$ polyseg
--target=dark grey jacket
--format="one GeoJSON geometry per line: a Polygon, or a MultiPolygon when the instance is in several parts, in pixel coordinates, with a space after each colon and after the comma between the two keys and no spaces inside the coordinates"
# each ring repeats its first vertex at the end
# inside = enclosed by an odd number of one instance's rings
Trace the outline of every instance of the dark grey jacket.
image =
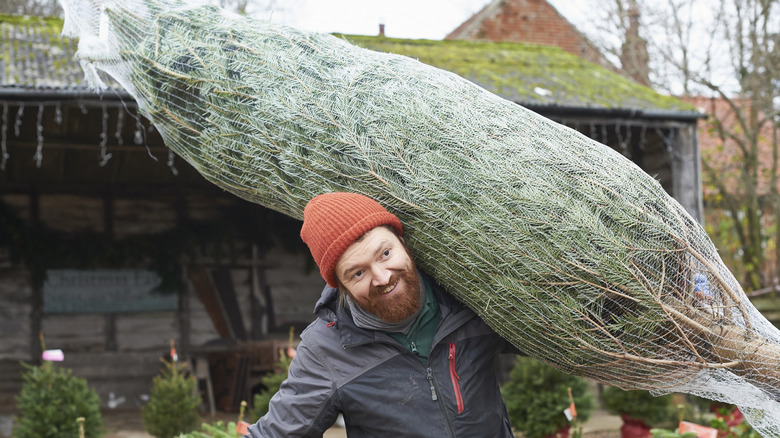
{"type": "Polygon", "coordinates": [[[339,413],[343,413],[348,437],[491,437],[512,437],[508,416],[500,394],[496,374],[498,354],[512,348],[471,311],[438,287],[434,287],[441,311],[441,318],[428,362],[424,363],[385,333],[357,328],[347,310],[338,306],[337,289],[326,287],[315,308],[318,318],[302,333],[296,356],[289,369],[289,377],[271,401],[269,413],[249,428],[249,437],[319,437],[334,423],[339,413]]]}

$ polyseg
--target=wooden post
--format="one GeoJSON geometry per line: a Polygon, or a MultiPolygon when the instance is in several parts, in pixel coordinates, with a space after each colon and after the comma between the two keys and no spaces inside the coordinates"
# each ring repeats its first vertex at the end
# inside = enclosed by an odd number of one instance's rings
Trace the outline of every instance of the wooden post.
{"type": "Polygon", "coordinates": [[[250,339],[260,339],[267,335],[268,331],[267,304],[262,291],[261,281],[263,280],[261,270],[257,244],[252,244],[251,277],[250,304],[250,339]]]}
{"type": "MultiPolygon", "coordinates": [[[[191,331],[190,318],[189,287],[187,267],[181,254],[179,254],[181,273],[181,286],[177,292],[178,296],[178,308],[177,312],[179,331],[179,344],[182,357],[189,358],[189,354],[191,345],[190,332],[191,331]]],[[[183,194],[178,193],[175,199],[175,208],[177,219],[177,227],[188,226],[188,217],[189,219],[187,200],[183,194]]]]}
{"type": "MultiPolygon", "coordinates": [[[[117,315],[116,313],[106,313],[104,330],[105,334],[105,350],[108,351],[114,352],[118,350],[116,323],[117,315]]],[[[109,239],[113,239],[114,229],[114,218],[113,197],[107,192],[103,197],[103,206],[104,234],[109,239]]]]}
{"type": "MultiPolygon", "coordinates": [[[[40,342],[40,336],[42,329],[43,291],[43,281],[41,276],[46,272],[31,272],[30,274],[32,279],[31,284],[32,288],[30,320],[31,352],[31,363],[38,365],[42,362],[42,352],[40,342]]],[[[30,189],[30,216],[33,228],[36,229],[40,228],[39,194],[36,186],[32,185],[30,189]]]]}
{"type": "Polygon", "coordinates": [[[181,354],[184,358],[189,358],[190,349],[191,313],[189,299],[189,283],[187,279],[187,267],[183,262],[181,268],[182,282],[182,286],[179,291],[178,296],[179,300],[178,311],[179,335],[179,343],[181,354]]]}

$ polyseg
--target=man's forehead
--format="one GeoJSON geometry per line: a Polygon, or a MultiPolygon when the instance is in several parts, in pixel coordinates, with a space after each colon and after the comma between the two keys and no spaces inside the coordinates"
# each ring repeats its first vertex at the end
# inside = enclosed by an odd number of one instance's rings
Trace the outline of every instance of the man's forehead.
{"type": "Polygon", "coordinates": [[[400,241],[396,235],[390,230],[385,227],[376,227],[366,233],[350,245],[337,262],[336,267],[339,272],[349,268],[350,262],[358,262],[361,255],[369,256],[373,256],[373,253],[382,249],[387,245],[396,243],[400,241]]]}

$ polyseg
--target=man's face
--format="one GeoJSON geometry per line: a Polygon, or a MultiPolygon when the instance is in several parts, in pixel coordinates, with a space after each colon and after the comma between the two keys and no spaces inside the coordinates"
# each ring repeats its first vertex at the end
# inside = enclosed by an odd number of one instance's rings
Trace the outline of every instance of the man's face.
{"type": "Polygon", "coordinates": [[[336,276],[343,287],[356,304],[366,311],[374,314],[383,321],[393,323],[405,320],[418,310],[420,299],[420,285],[413,260],[402,241],[387,227],[378,227],[369,231],[347,248],[336,264],[335,269],[336,276]]]}

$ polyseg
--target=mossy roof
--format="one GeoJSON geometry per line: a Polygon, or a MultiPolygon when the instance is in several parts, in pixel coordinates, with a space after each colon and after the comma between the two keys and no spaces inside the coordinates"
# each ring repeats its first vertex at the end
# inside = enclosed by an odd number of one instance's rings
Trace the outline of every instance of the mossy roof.
{"type": "Polygon", "coordinates": [[[435,41],[347,35],[340,36],[358,46],[373,50],[408,56],[427,64],[453,72],[505,98],[525,105],[651,111],[694,114],[699,112],[694,107],[672,96],[663,95],[600,66],[568,53],[558,47],[519,43],[505,43],[452,40],[435,41]]]}
{"type": "Polygon", "coordinates": [[[69,88],[82,86],[84,79],[84,73],[74,55],[77,48],[77,40],[61,37],[63,22],[60,18],[21,16],[0,14],[0,87],[35,88],[69,88]]]}
{"type": "MultiPolygon", "coordinates": [[[[507,99],[526,105],[594,109],[612,109],[682,113],[696,113],[695,108],[678,99],[660,94],[647,87],[641,86],[608,70],[554,47],[517,43],[476,42],[457,40],[433,41],[347,35],[338,35],[352,43],[369,49],[409,56],[427,64],[453,72],[507,99]]],[[[86,88],[83,71],[75,57],[77,40],[61,36],[63,21],[58,18],[19,16],[0,14],[0,88],[43,89],[86,88]]]]}

